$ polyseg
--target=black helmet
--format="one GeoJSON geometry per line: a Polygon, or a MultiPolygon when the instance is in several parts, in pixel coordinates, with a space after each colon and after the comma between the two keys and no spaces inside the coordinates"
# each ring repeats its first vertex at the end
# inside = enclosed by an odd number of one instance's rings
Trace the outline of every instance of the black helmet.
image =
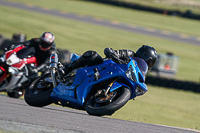
{"type": "Polygon", "coordinates": [[[157,51],[152,47],[147,45],[143,45],[143,46],[139,48],[136,52],[136,57],[142,58],[147,64],[148,66],[149,71],[154,65],[158,57],[157,56],[157,51]]]}
{"type": "Polygon", "coordinates": [[[40,40],[40,45],[39,45],[41,50],[45,50],[43,51],[50,49],[54,41],[55,37],[51,32],[45,32],[41,35],[40,40]]]}

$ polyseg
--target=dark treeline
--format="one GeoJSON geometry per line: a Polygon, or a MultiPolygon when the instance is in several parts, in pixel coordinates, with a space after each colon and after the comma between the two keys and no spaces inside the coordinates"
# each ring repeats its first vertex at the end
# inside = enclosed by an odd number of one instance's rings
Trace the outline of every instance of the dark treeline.
{"type": "Polygon", "coordinates": [[[141,5],[132,3],[125,2],[121,1],[111,0],[82,0],[85,1],[90,1],[106,4],[122,7],[132,9],[145,11],[157,13],[162,14],[174,16],[176,16],[192,19],[200,20],[200,16],[199,14],[191,13],[193,12],[189,10],[185,12],[182,12],[177,10],[173,10],[163,9],[157,8],[146,6],[141,5]]]}

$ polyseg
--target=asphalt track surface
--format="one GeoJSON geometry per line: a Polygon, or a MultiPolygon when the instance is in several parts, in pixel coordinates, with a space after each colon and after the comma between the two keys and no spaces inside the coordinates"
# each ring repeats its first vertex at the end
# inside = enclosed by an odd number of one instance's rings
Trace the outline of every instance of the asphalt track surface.
{"type": "MultiPolygon", "coordinates": [[[[50,105],[42,108],[38,108],[29,106],[21,99],[16,99],[10,98],[6,96],[0,95],[0,130],[4,130],[4,132],[24,132],[35,133],[41,132],[70,133],[105,133],[191,133],[200,132],[200,131],[180,128],[157,125],[150,124],[130,121],[127,121],[102,117],[90,116],[84,111],[77,110],[50,105]]],[[[16,3],[11,3],[4,1],[0,0],[0,4],[6,6],[13,7],[36,12],[74,20],[86,22],[99,25],[118,29],[141,34],[164,38],[166,39],[198,45],[200,44],[200,40],[199,37],[184,35],[186,34],[181,35],[164,31],[131,25],[113,21],[96,19],[91,17],[85,16],[80,16],[76,14],[60,12],[56,10],[49,10],[33,6],[16,3]]]]}
{"type": "Polygon", "coordinates": [[[92,116],[88,115],[85,111],[71,109],[58,106],[51,105],[41,108],[36,107],[32,107],[26,104],[24,100],[20,99],[14,99],[0,94],[0,131],[2,128],[6,132],[26,132],[31,133],[40,132],[71,133],[194,133],[199,131],[194,131],[187,129],[173,127],[169,127],[160,125],[156,125],[144,123],[114,119],[109,118],[92,116]]]}
{"type": "Polygon", "coordinates": [[[107,20],[97,18],[88,16],[84,16],[72,13],[62,12],[57,10],[51,9],[43,8],[36,6],[29,5],[18,3],[11,2],[7,2],[3,0],[0,0],[0,4],[4,6],[12,7],[35,12],[39,13],[46,14],[58,17],[66,18],[67,19],[71,19],[75,20],[89,23],[104,26],[106,27],[118,29],[135,33],[151,36],[155,37],[162,38],[174,41],[196,45],[199,45],[200,47],[200,37],[196,36],[191,36],[187,34],[179,34],[168,31],[165,31],[151,28],[134,25],[123,23],[117,21],[107,20]]]}

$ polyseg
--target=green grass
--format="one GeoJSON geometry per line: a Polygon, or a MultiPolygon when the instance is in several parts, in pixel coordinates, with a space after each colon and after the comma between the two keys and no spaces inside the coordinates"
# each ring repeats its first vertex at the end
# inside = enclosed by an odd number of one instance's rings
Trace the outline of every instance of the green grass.
{"type": "MultiPolygon", "coordinates": [[[[93,16],[98,18],[112,20],[118,21],[126,23],[133,25],[147,26],[148,27],[171,31],[179,33],[183,33],[193,35],[200,36],[200,25],[199,21],[195,20],[191,20],[177,17],[168,16],[157,14],[146,12],[135,10],[123,8],[120,8],[112,6],[101,4],[97,4],[94,2],[87,2],[79,0],[56,0],[58,1],[52,0],[36,0],[32,1],[22,0],[17,0],[17,2],[20,2],[29,5],[35,5],[41,7],[55,9],[61,11],[76,13],[83,15],[93,16]]],[[[11,1],[16,2],[16,0],[8,0],[6,1],[11,1]]]]}
{"type": "MultiPolygon", "coordinates": [[[[29,39],[33,37],[38,37],[45,31],[50,31],[54,33],[56,37],[56,45],[60,48],[65,48],[80,54],[89,49],[95,50],[103,56],[103,49],[106,47],[112,47],[116,49],[126,48],[135,50],[143,44],[148,44],[156,48],[159,53],[170,51],[174,53],[180,57],[180,64],[177,78],[186,80],[199,81],[200,65],[200,47],[171,41],[132,33],[128,32],[81,22],[77,22],[69,19],[64,19],[48,15],[38,14],[23,10],[5,7],[0,5],[0,32],[10,38],[14,32],[21,32],[26,34],[29,39]]],[[[127,105],[112,116],[113,118],[137,121],[159,124],[174,126],[184,127],[188,128],[199,129],[199,117],[200,107],[198,103],[200,100],[200,95],[198,94],[154,87],[149,87],[149,91],[143,96],[139,97],[134,101],[130,101],[127,105]]],[[[88,4],[84,2],[83,7],[85,6],[88,4]]],[[[120,7],[118,11],[122,11],[120,7]]],[[[192,25],[194,21],[190,21],[192,25]]],[[[114,10],[111,7],[110,10],[114,10]]],[[[98,8],[98,4],[96,8],[98,8]]]]}
{"type": "Polygon", "coordinates": [[[187,93],[183,91],[178,91],[169,89],[161,88],[150,86],[148,91],[144,96],[138,97],[134,100],[133,101],[129,101],[124,107],[115,113],[110,117],[108,118],[115,118],[133,121],[137,121],[141,122],[157,124],[172,126],[181,127],[187,128],[198,129],[200,130],[200,108],[199,104],[200,96],[199,94],[189,93],[190,92],[187,93]]]}

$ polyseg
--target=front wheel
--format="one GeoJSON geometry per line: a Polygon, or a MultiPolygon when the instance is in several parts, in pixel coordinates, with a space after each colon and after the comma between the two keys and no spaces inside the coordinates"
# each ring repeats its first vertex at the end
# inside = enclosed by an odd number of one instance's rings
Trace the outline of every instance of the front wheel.
{"type": "Polygon", "coordinates": [[[127,103],[131,96],[131,93],[129,89],[125,87],[122,87],[113,92],[109,93],[107,97],[98,97],[94,95],[89,98],[86,102],[85,108],[88,114],[93,115],[100,116],[107,115],[111,115],[116,111],[122,107],[127,103]]]}
{"type": "Polygon", "coordinates": [[[50,98],[50,94],[52,93],[53,85],[51,79],[50,74],[46,74],[42,76],[37,78],[37,79],[33,81],[29,88],[27,88],[25,94],[24,98],[26,103],[31,106],[41,107],[51,104],[52,102],[50,98]]]}

